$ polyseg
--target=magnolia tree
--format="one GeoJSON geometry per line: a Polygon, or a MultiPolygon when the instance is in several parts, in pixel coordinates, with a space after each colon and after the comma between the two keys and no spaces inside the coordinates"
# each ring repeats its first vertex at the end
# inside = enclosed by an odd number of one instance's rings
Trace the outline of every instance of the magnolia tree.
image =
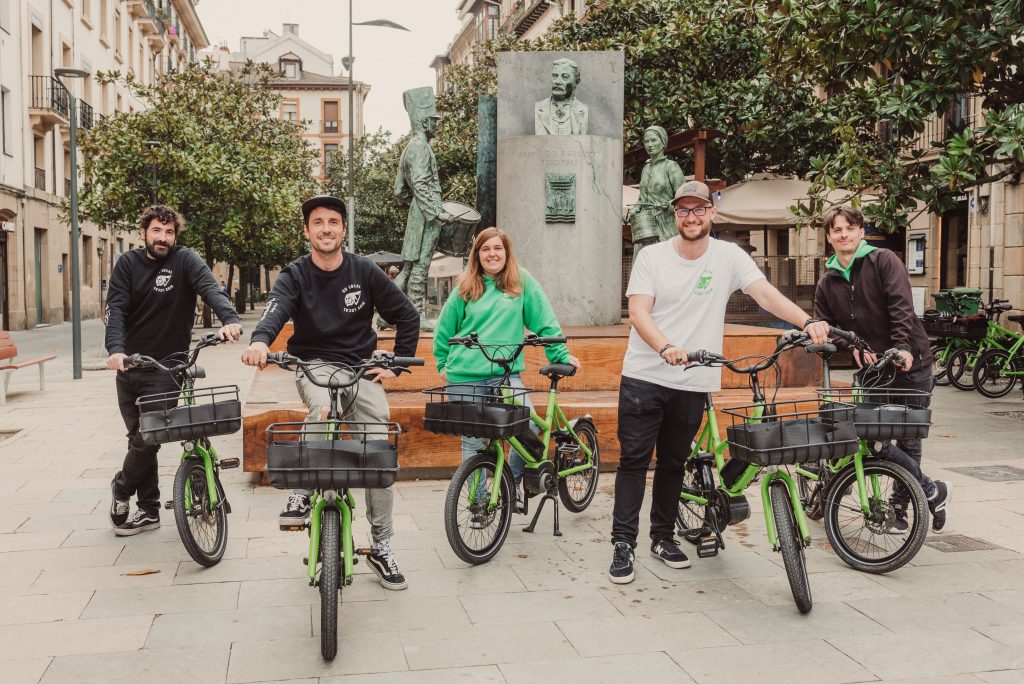
{"type": "Polygon", "coordinates": [[[208,61],[161,75],[148,85],[115,72],[96,75],[101,82],[119,81],[144,103],[145,108],[136,112],[119,112],[100,120],[80,136],[84,182],[79,195],[82,217],[114,229],[133,229],[135,218],[153,201],[175,208],[184,216],[188,227],[178,241],[197,250],[211,267],[216,259],[240,266],[279,266],[296,257],[303,249],[300,202],[318,191],[312,175],[317,152],[301,137],[301,125],[281,120],[277,112],[280,97],[269,90],[270,67],[251,63],[231,72],[219,71],[208,61]]]}

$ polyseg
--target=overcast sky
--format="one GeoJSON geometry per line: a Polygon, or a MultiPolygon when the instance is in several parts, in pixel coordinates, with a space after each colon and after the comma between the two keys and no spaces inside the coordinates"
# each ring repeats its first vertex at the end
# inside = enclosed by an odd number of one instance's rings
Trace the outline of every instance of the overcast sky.
{"type": "MultiPolygon", "coordinates": [[[[354,27],[355,78],[371,85],[365,108],[365,128],[372,132],[380,125],[394,135],[401,135],[409,129],[408,119],[402,105],[401,92],[414,87],[435,85],[435,72],[428,67],[434,56],[444,52],[460,26],[456,13],[458,0],[352,0],[355,22],[382,18],[394,21],[408,28],[410,32],[374,27],[354,27]]],[[[334,58],[334,75],[342,75],[341,58],[348,54],[348,0],[201,0],[195,7],[213,46],[225,41],[232,52],[239,51],[239,39],[243,36],[260,36],[266,28],[280,34],[284,23],[298,23],[300,37],[334,58]]]]}

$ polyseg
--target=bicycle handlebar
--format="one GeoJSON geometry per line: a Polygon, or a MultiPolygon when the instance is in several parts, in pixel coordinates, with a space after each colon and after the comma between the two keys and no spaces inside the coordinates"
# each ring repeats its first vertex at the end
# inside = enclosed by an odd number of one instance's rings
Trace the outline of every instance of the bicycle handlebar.
{"type": "Polygon", "coordinates": [[[556,344],[563,344],[567,342],[567,338],[563,336],[551,336],[541,337],[531,333],[524,336],[523,342],[512,344],[502,344],[488,345],[480,342],[477,332],[472,332],[464,337],[455,337],[449,338],[449,344],[453,346],[464,346],[468,348],[478,348],[489,362],[502,366],[506,364],[510,366],[518,357],[526,346],[540,346],[545,347],[556,344]],[[504,357],[495,356],[488,352],[487,346],[498,347],[515,347],[514,351],[508,356],[504,357]]]}
{"type": "Polygon", "coordinates": [[[404,371],[409,372],[408,366],[422,366],[426,363],[420,358],[395,356],[392,352],[381,350],[375,350],[371,358],[356,366],[348,366],[344,364],[332,364],[328,362],[321,362],[315,363],[307,362],[285,352],[274,352],[267,355],[267,362],[288,369],[295,369],[300,371],[315,385],[329,389],[342,389],[353,386],[364,377],[366,371],[375,368],[381,368],[395,371],[397,375],[404,371]],[[324,365],[334,365],[337,369],[346,368],[352,372],[352,377],[347,381],[341,381],[332,374],[326,381],[321,381],[311,372],[310,368],[317,368],[324,365]]]}
{"type": "Polygon", "coordinates": [[[161,360],[157,360],[151,357],[137,353],[126,357],[123,364],[125,369],[153,367],[166,372],[176,372],[193,366],[201,349],[212,346],[216,346],[226,341],[219,338],[212,332],[200,339],[196,346],[182,353],[187,354],[186,360],[175,359],[174,355],[161,360]]]}
{"type": "MultiPolygon", "coordinates": [[[[773,353],[765,357],[758,363],[748,366],[739,366],[737,362],[743,359],[728,360],[720,354],[704,350],[700,350],[687,354],[689,367],[694,366],[712,366],[716,365],[725,366],[735,373],[744,374],[752,374],[761,372],[776,363],[778,356],[784,351],[799,346],[816,346],[808,344],[810,339],[806,332],[795,330],[791,330],[783,334],[773,353]]],[[[843,339],[853,346],[864,349],[869,349],[866,343],[854,333],[830,326],[829,335],[843,339]]]]}

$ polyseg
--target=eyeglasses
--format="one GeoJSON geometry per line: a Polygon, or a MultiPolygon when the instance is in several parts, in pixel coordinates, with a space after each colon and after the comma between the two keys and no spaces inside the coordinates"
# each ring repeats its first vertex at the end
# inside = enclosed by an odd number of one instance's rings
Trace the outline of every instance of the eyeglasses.
{"type": "Polygon", "coordinates": [[[681,217],[685,217],[691,214],[694,216],[699,217],[704,216],[710,207],[699,207],[691,209],[683,207],[674,208],[675,215],[681,217]]]}

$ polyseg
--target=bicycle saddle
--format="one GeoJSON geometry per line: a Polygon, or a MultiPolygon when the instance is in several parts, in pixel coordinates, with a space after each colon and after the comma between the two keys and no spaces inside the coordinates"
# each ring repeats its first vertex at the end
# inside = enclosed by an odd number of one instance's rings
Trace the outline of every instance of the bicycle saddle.
{"type": "Polygon", "coordinates": [[[1011,315],[1007,317],[1009,321],[1015,322],[1019,323],[1024,324],[1024,315],[1011,315]]]}
{"type": "Polygon", "coordinates": [[[540,374],[550,377],[571,377],[575,375],[577,368],[569,364],[563,363],[555,363],[544,366],[538,370],[540,374]]]}

